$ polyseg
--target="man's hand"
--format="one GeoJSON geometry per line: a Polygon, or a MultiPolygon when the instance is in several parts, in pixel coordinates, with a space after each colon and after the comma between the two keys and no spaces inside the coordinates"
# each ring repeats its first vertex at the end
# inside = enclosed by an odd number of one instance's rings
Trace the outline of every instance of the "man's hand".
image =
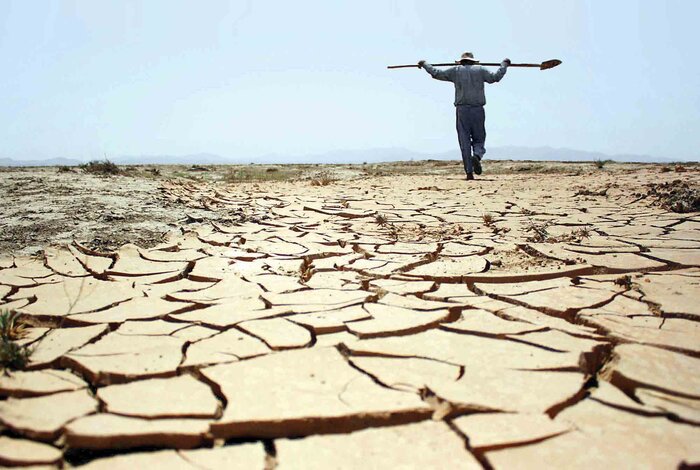
{"type": "Polygon", "coordinates": [[[420,60],[417,64],[419,68],[423,68],[423,67],[426,62],[425,60],[420,60]]]}
{"type": "Polygon", "coordinates": [[[510,66],[511,64],[511,60],[509,58],[505,58],[502,62],[503,65],[510,66]]]}

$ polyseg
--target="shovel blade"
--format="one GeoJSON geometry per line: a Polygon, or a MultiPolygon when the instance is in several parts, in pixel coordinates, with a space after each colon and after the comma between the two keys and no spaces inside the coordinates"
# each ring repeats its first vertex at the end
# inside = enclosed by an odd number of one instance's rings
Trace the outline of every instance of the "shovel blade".
{"type": "Polygon", "coordinates": [[[561,64],[562,62],[561,60],[555,59],[551,59],[553,60],[548,60],[541,63],[540,66],[540,70],[545,70],[553,68],[561,64]]]}

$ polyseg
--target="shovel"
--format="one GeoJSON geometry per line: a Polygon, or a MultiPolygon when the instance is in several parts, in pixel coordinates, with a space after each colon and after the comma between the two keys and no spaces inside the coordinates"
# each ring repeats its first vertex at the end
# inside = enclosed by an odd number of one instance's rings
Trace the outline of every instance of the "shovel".
{"type": "MultiPolygon", "coordinates": [[[[556,59],[551,59],[538,64],[524,63],[511,63],[508,67],[521,67],[538,68],[541,70],[545,70],[553,68],[561,64],[563,61],[556,59]]],[[[410,65],[391,65],[387,67],[388,69],[411,68],[418,68],[418,64],[412,64],[410,65]]],[[[430,64],[434,66],[453,66],[460,65],[459,61],[450,63],[430,64]]],[[[475,65],[490,66],[500,66],[500,63],[475,63],[475,65]]]]}

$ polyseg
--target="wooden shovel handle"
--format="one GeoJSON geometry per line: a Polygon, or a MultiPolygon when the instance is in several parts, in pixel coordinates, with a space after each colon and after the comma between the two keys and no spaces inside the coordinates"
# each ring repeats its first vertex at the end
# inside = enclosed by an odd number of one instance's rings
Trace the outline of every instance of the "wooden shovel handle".
{"type": "MultiPolygon", "coordinates": [[[[546,70],[557,66],[563,63],[557,59],[551,59],[543,62],[539,64],[525,63],[511,63],[509,67],[519,67],[538,68],[541,70],[546,70]]],[[[420,67],[416,64],[410,64],[406,65],[391,65],[387,67],[388,69],[411,68],[416,68],[420,67]]],[[[436,66],[456,66],[460,63],[452,62],[454,63],[446,63],[430,64],[436,66]]],[[[480,63],[477,65],[488,66],[500,66],[502,63],[480,63]]]]}

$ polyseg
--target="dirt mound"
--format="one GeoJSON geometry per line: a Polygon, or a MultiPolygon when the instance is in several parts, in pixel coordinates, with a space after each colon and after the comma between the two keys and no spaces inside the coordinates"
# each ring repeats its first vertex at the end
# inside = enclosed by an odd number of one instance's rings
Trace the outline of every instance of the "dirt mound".
{"type": "Polygon", "coordinates": [[[654,198],[654,202],[663,208],[678,213],[684,213],[700,211],[700,188],[698,185],[689,183],[681,180],[675,180],[673,181],[648,185],[648,190],[646,197],[654,198]]]}

